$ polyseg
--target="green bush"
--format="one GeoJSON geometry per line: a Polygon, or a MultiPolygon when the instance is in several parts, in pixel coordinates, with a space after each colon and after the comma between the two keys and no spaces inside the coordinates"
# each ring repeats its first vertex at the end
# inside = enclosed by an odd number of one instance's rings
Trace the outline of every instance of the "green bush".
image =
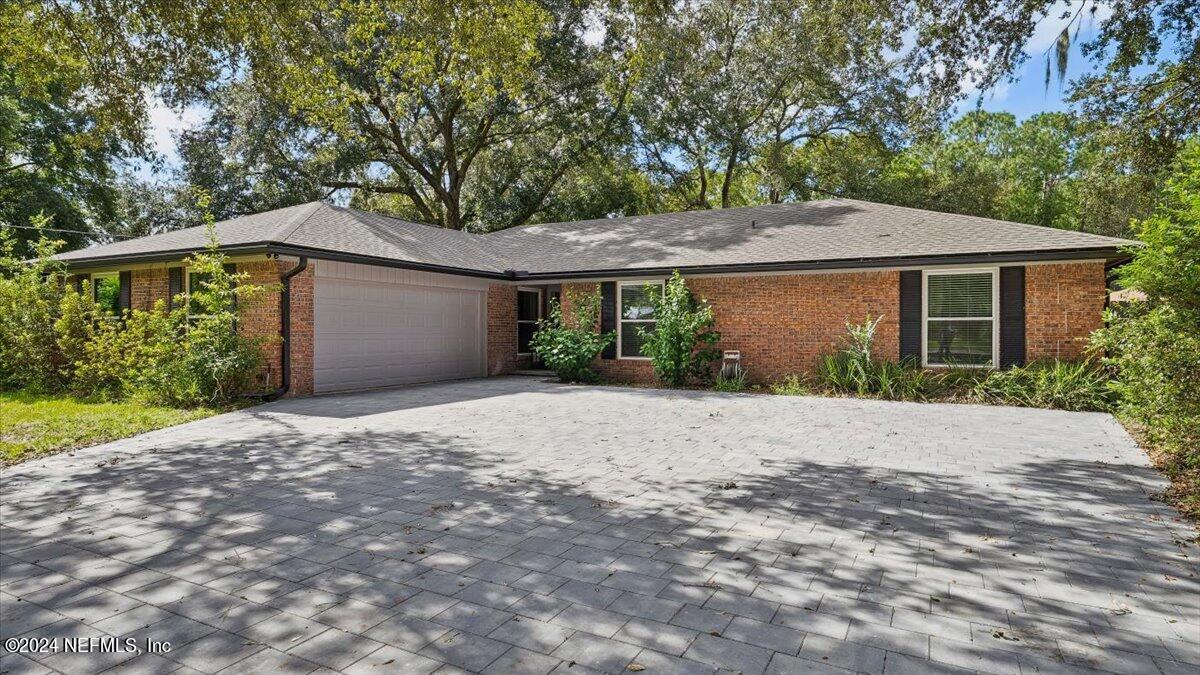
{"type": "Polygon", "coordinates": [[[1075,362],[1052,360],[1001,370],[990,371],[975,383],[971,390],[971,398],[983,402],[1030,407],[1051,408],[1076,411],[1108,411],[1112,406],[1114,395],[1109,374],[1089,360],[1075,362]]]}
{"type": "Polygon", "coordinates": [[[738,367],[734,372],[728,373],[722,372],[718,373],[713,382],[713,390],[720,392],[741,392],[747,389],[746,372],[738,367]]]}
{"type": "Polygon", "coordinates": [[[655,303],[655,324],[653,329],[637,328],[643,340],[642,354],[650,358],[658,380],[669,386],[683,386],[695,381],[707,382],[712,377],[711,364],[720,358],[720,352],[714,347],[721,335],[713,329],[715,321],[711,307],[695,298],[677,269],[661,290],[654,286],[647,286],[647,292],[655,303]]]}
{"type": "Polygon", "coordinates": [[[1161,451],[1160,464],[1176,481],[1177,505],[1200,516],[1200,140],[1192,139],[1180,154],[1176,170],[1166,187],[1163,199],[1152,216],[1133,225],[1142,247],[1131,249],[1132,261],[1118,270],[1120,285],[1145,292],[1147,301],[1127,303],[1108,312],[1107,327],[1094,334],[1092,343],[1105,353],[1104,363],[1115,371],[1120,415],[1141,427],[1156,451],[1161,451]]]}
{"type": "MultiPolygon", "coordinates": [[[[178,360],[180,353],[179,316],[167,313],[161,304],[153,311],[127,311],[122,319],[104,318],[96,320],[73,365],[69,385],[74,394],[86,397],[119,400],[132,397],[149,403],[168,402],[166,398],[154,394],[147,384],[163,378],[163,370],[178,360]]],[[[68,334],[59,333],[60,344],[68,341],[68,334]]],[[[59,321],[60,328],[67,322],[59,321]]],[[[67,297],[75,294],[72,290],[67,297]]]]}
{"type": "Polygon", "coordinates": [[[209,244],[205,250],[192,256],[188,261],[192,276],[201,275],[204,280],[179,306],[192,308],[186,319],[187,327],[181,346],[182,353],[165,364],[166,372],[158,381],[167,383],[158,394],[166,400],[179,405],[206,405],[231,400],[251,388],[255,376],[263,366],[262,347],[269,339],[260,337],[248,338],[237,330],[237,304],[251,302],[270,288],[264,286],[247,284],[247,274],[226,272],[226,258],[220,251],[214,229],[209,223],[209,244]]]}
{"type": "Polygon", "coordinates": [[[162,300],[150,311],[126,311],[122,317],[105,317],[92,297],[91,285],[85,283],[80,293],[66,283],[63,266],[51,258],[60,245],[42,236],[35,245],[39,257],[33,261],[17,260],[9,233],[0,233],[0,387],[51,392],[66,389],[81,397],[113,400],[131,398],[147,403],[189,406],[225,404],[248,392],[263,363],[261,349],[268,339],[244,337],[237,330],[237,302],[249,302],[270,288],[246,283],[248,276],[225,271],[226,257],[220,252],[213,224],[208,218],[208,247],[187,261],[194,274],[204,275],[205,281],[171,311],[162,300]]]}
{"type": "Polygon", "coordinates": [[[59,303],[58,315],[54,323],[54,333],[55,341],[62,363],[59,372],[61,380],[67,384],[75,380],[77,363],[84,361],[87,355],[87,345],[93,340],[97,323],[100,317],[97,305],[93,297],[90,281],[84,281],[78,293],[72,288],[65,289],[59,303]]]}
{"type": "Polygon", "coordinates": [[[811,393],[808,388],[799,376],[793,374],[786,377],[782,380],[770,385],[770,391],[775,394],[780,395],[799,396],[811,393]]]}
{"type": "MultiPolygon", "coordinates": [[[[10,229],[0,229],[0,388],[50,392],[58,390],[62,384],[59,372],[63,362],[55,341],[54,325],[65,283],[65,268],[51,257],[63,246],[61,241],[48,239],[44,234],[32,243],[37,256],[30,262],[16,256],[16,240],[10,229]]],[[[32,224],[39,228],[48,226],[50,219],[38,218],[32,224]]]]}
{"type": "Polygon", "coordinates": [[[873,344],[878,325],[882,317],[872,319],[868,316],[863,324],[847,324],[848,334],[845,347],[841,351],[824,356],[818,364],[816,379],[819,384],[837,393],[883,398],[890,400],[925,400],[935,385],[936,376],[918,367],[912,360],[901,363],[875,359],[873,355],[873,344]]]}
{"type": "Polygon", "coordinates": [[[549,318],[539,322],[538,329],[531,341],[531,347],[544,364],[564,382],[596,382],[600,377],[591,368],[592,361],[615,339],[615,332],[600,333],[598,329],[601,297],[599,293],[578,293],[567,289],[566,296],[572,312],[570,316],[565,316],[561,304],[556,300],[550,301],[549,318]]]}

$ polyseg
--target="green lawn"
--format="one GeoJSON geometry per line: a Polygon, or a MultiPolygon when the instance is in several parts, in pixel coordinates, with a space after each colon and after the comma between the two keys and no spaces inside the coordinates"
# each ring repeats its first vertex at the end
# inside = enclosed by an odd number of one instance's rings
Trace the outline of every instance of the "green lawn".
{"type": "Polygon", "coordinates": [[[131,403],[101,403],[60,396],[0,392],[0,465],[10,465],[43,455],[90,446],[213,415],[220,411],[206,408],[188,409],[143,406],[131,403]]]}

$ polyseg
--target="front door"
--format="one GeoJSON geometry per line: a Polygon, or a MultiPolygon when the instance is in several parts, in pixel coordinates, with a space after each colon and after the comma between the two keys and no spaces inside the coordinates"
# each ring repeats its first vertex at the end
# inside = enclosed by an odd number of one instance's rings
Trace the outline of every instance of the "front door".
{"type": "Polygon", "coordinates": [[[528,356],[533,367],[541,365],[536,355],[532,353],[530,343],[537,328],[538,321],[542,318],[543,300],[543,289],[535,288],[519,287],[518,291],[517,304],[517,352],[520,357],[528,356]]]}

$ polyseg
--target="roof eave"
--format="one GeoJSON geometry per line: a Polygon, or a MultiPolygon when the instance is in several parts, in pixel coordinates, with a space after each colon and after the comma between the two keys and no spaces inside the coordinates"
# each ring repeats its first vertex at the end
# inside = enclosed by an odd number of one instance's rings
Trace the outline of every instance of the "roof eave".
{"type": "Polygon", "coordinates": [[[677,270],[684,274],[706,274],[803,271],[833,269],[863,269],[917,266],[1038,262],[1085,259],[1120,260],[1129,256],[1118,247],[1089,247],[1068,249],[937,255],[831,259],[816,261],[794,261],[763,263],[740,263],[713,265],[669,266],[583,270],[579,271],[529,272],[519,274],[514,277],[523,280],[559,280],[610,277],[630,277],[668,275],[677,270]]]}
{"type": "MultiPolygon", "coordinates": [[[[70,271],[82,271],[94,268],[104,268],[116,265],[138,264],[181,260],[204,249],[195,247],[182,248],[130,254],[117,254],[60,260],[70,271]]],[[[252,243],[220,246],[219,250],[226,254],[267,254],[268,241],[252,243]]]]}

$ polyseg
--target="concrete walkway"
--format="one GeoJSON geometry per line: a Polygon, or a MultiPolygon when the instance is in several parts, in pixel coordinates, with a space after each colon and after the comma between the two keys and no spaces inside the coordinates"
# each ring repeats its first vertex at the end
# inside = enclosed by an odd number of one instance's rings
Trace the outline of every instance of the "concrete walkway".
{"type": "Polygon", "coordinates": [[[1121,427],[1108,415],[1002,408],[564,386],[526,378],[499,378],[280,402],[17,467],[3,472],[0,590],[2,636],[58,638],[57,648],[32,654],[28,640],[5,645],[0,661],[3,672],[217,672],[606,672],[810,672],[1075,671],[1195,673],[1200,665],[1200,578],[1189,529],[1149,496],[1165,486],[1121,427]],[[105,636],[170,642],[169,653],[67,653],[64,638],[105,636]]]}

